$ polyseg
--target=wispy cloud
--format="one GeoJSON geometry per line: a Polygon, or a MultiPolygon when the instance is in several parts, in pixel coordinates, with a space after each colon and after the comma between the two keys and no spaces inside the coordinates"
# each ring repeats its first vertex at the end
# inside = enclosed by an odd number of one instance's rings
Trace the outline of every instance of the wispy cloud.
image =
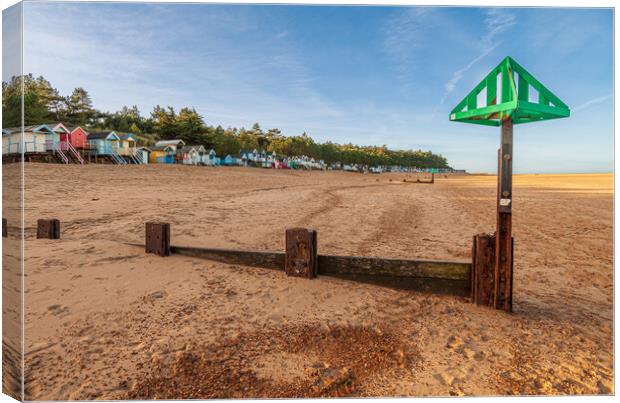
{"type": "Polygon", "coordinates": [[[412,50],[421,47],[425,42],[423,32],[428,26],[428,17],[432,12],[431,8],[416,7],[412,8],[408,8],[387,20],[384,31],[385,35],[384,42],[386,50],[389,54],[399,61],[404,64],[410,64],[415,61],[412,50]]]}
{"type": "Polygon", "coordinates": [[[393,62],[393,67],[399,79],[406,83],[410,82],[411,73],[418,65],[423,60],[418,55],[419,50],[425,47],[428,43],[428,32],[433,26],[432,18],[433,12],[432,8],[418,7],[413,7],[397,11],[394,16],[388,18],[384,26],[383,32],[383,46],[386,53],[393,62]]]}
{"type": "Polygon", "coordinates": [[[278,39],[281,39],[286,37],[290,34],[289,33],[288,31],[283,31],[279,32],[275,37],[278,39]]]}
{"type": "Polygon", "coordinates": [[[481,39],[484,48],[492,45],[497,36],[512,28],[516,22],[516,16],[501,9],[493,8],[486,12],[485,24],[487,28],[487,33],[481,39]]]}
{"type": "Polygon", "coordinates": [[[442,99],[441,103],[445,102],[445,97],[454,90],[456,86],[466,72],[470,70],[475,64],[489,54],[497,46],[492,46],[485,49],[475,58],[471,61],[464,67],[454,72],[450,80],[444,85],[445,93],[442,99]]]}
{"type": "Polygon", "coordinates": [[[500,9],[493,8],[487,11],[484,22],[486,29],[485,33],[480,39],[480,49],[478,55],[473,58],[467,65],[453,73],[451,78],[444,86],[444,94],[440,103],[443,104],[447,96],[452,92],[463,77],[472,67],[495,49],[501,43],[498,37],[503,33],[507,31],[516,24],[516,19],[515,15],[500,9]]]}
{"type": "Polygon", "coordinates": [[[612,98],[614,94],[610,94],[603,96],[594,98],[587,101],[574,108],[571,112],[576,113],[586,109],[590,107],[604,102],[612,98]]]}

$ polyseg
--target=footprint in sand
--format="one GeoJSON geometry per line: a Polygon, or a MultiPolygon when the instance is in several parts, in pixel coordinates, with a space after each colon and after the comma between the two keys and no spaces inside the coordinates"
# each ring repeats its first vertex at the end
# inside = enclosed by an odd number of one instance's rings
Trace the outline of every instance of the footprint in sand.
{"type": "Polygon", "coordinates": [[[167,294],[165,291],[161,290],[157,290],[141,298],[144,300],[142,301],[154,303],[157,300],[164,298],[167,294]]]}
{"type": "Polygon", "coordinates": [[[463,340],[457,335],[453,335],[448,338],[446,345],[447,348],[455,350],[458,348],[462,347],[464,344],[463,340]]]}
{"type": "Polygon", "coordinates": [[[69,307],[65,306],[62,306],[58,304],[54,304],[47,307],[48,311],[50,311],[53,315],[58,316],[65,316],[69,314],[69,307]]]}
{"type": "Polygon", "coordinates": [[[443,371],[435,374],[434,377],[445,386],[451,386],[454,381],[454,377],[448,373],[443,371]]]}

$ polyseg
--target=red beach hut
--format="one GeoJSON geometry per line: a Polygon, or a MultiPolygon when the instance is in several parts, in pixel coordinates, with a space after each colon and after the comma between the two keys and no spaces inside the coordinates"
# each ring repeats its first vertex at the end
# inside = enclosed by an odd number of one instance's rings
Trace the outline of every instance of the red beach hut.
{"type": "Polygon", "coordinates": [[[77,149],[84,149],[88,148],[87,137],[89,133],[79,126],[70,128],[71,132],[70,133],[69,140],[73,147],[77,149]]]}

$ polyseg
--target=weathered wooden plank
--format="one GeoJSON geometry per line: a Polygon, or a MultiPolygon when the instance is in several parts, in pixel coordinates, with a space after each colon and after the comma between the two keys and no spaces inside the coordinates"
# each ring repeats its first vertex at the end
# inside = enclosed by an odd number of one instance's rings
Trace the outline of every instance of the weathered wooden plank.
{"type": "Polygon", "coordinates": [[[415,180],[410,180],[404,179],[403,182],[408,183],[430,184],[434,184],[434,173],[432,173],[431,179],[427,180],[418,178],[414,181],[415,180]]]}
{"type": "MultiPolygon", "coordinates": [[[[343,274],[352,275],[367,275],[401,277],[436,278],[470,281],[471,263],[458,261],[452,262],[429,260],[411,260],[325,255],[318,255],[318,274],[325,275],[343,274]]],[[[171,246],[171,253],[208,259],[226,263],[278,269],[282,270],[284,266],[285,254],[278,252],[247,251],[220,249],[171,246]]]]}
{"type": "MultiPolygon", "coordinates": [[[[364,275],[394,277],[432,278],[470,281],[471,269],[471,263],[463,261],[414,260],[365,257],[323,255],[318,255],[318,274],[325,275],[364,275]]],[[[228,249],[208,248],[177,246],[170,246],[171,253],[200,258],[226,263],[273,269],[284,270],[285,253],[268,251],[234,250],[228,249]]],[[[132,246],[141,246],[143,245],[131,243],[132,246]]]]}
{"type": "Polygon", "coordinates": [[[316,277],[318,261],[317,256],[317,235],[316,231],[303,228],[292,228],[286,230],[285,237],[286,250],[285,261],[285,273],[290,276],[302,277],[311,279],[316,277]]]}
{"type": "Polygon", "coordinates": [[[470,293],[470,280],[458,280],[435,278],[390,276],[370,275],[331,274],[330,274],[326,276],[351,281],[358,282],[397,289],[410,290],[445,295],[468,297],[470,293]]]}
{"type": "Polygon", "coordinates": [[[8,237],[8,227],[7,220],[6,218],[2,218],[2,237],[8,237]]]}
{"type": "Polygon", "coordinates": [[[461,280],[470,281],[471,269],[471,263],[462,261],[415,260],[395,259],[364,257],[323,255],[319,255],[319,274],[343,274],[366,275],[444,279],[461,280]]]}
{"type": "Polygon", "coordinates": [[[284,270],[285,253],[279,252],[250,251],[248,250],[237,250],[206,248],[171,246],[171,253],[211,260],[224,263],[257,267],[272,269],[284,270]]]}
{"type": "MultiPolygon", "coordinates": [[[[317,270],[318,274],[354,281],[391,287],[395,288],[461,296],[469,296],[471,286],[471,263],[462,261],[415,260],[324,255],[317,255],[318,266],[317,270]]],[[[280,270],[284,270],[286,254],[281,252],[241,250],[176,246],[170,246],[170,254],[175,254],[205,259],[228,264],[280,270]]],[[[142,246],[144,245],[129,243],[133,246],[142,246]]]]}
{"type": "MultiPolygon", "coordinates": [[[[466,262],[414,261],[374,258],[363,258],[340,256],[318,255],[318,274],[353,281],[401,289],[411,290],[458,296],[468,296],[470,292],[470,264],[466,262]],[[433,267],[441,267],[444,263],[457,268],[448,278],[434,277],[433,267]],[[396,272],[396,267],[405,267],[420,263],[426,269],[416,272],[430,277],[415,277],[407,275],[417,275],[415,271],[396,272]],[[365,269],[384,266],[384,270],[373,270],[367,273],[365,269]],[[347,265],[351,268],[343,270],[342,265],[347,265]],[[360,262],[364,263],[362,267],[356,266],[360,262]],[[389,261],[388,265],[382,264],[385,260],[389,261]],[[393,262],[399,262],[400,266],[394,265],[393,262]]],[[[177,254],[205,259],[230,264],[281,270],[284,270],[285,253],[256,251],[244,251],[236,250],[171,246],[171,254],[177,254]]],[[[442,271],[438,276],[446,276],[442,271]]]]}

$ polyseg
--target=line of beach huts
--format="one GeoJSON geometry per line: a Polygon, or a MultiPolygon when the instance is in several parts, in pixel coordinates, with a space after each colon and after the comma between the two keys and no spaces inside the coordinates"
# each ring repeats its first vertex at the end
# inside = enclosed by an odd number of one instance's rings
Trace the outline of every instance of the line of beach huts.
{"type": "Polygon", "coordinates": [[[207,149],[202,145],[187,145],[182,139],[157,141],[154,146],[139,146],[137,137],[132,133],[118,134],[114,131],[87,132],[83,127],[71,127],[59,122],[23,127],[23,142],[21,137],[22,131],[21,127],[2,129],[3,156],[19,156],[23,152],[27,161],[41,161],[65,163],[64,164],[94,162],[121,164],[177,164],[215,166],[221,165],[232,166],[258,166],[266,168],[288,168],[327,169],[325,161],[317,161],[306,156],[278,158],[275,152],[268,152],[256,150],[244,151],[237,155],[217,156],[214,149],[207,149]]]}
{"type": "Polygon", "coordinates": [[[131,133],[118,134],[114,131],[103,131],[89,132],[80,126],[72,127],[61,122],[54,122],[45,124],[23,127],[2,129],[3,161],[18,161],[23,153],[25,161],[54,162],[68,164],[83,164],[88,162],[120,164],[177,164],[211,166],[249,166],[280,169],[307,169],[318,170],[335,169],[356,172],[367,171],[377,173],[386,171],[399,172],[452,172],[453,170],[422,169],[396,166],[388,167],[369,167],[357,164],[326,163],[306,156],[279,156],[274,152],[255,149],[241,152],[237,155],[217,156],[214,149],[208,149],[201,145],[187,145],[182,139],[157,141],[154,146],[138,146],[138,137],[131,133]]]}

